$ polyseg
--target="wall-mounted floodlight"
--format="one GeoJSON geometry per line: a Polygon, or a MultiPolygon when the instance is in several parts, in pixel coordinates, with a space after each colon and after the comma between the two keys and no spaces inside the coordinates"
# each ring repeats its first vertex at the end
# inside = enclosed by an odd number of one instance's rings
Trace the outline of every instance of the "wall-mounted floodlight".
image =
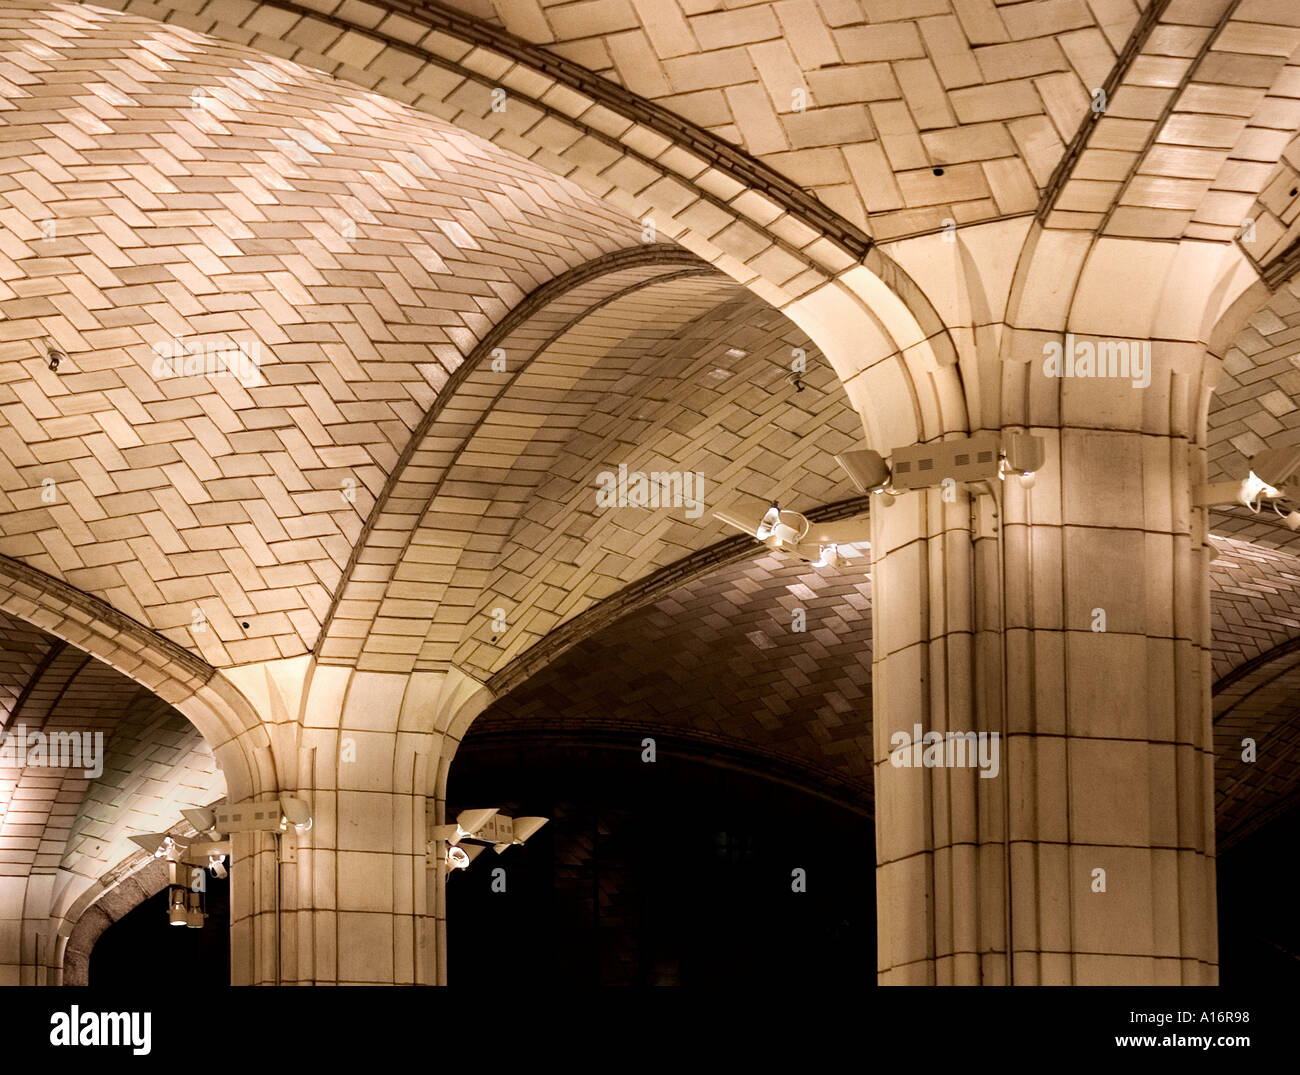
{"type": "Polygon", "coordinates": [[[547,823],[548,819],[543,817],[530,816],[510,819],[503,819],[510,822],[509,838],[493,844],[493,848],[496,853],[500,854],[509,847],[515,845],[522,846],[527,839],[547,823]]]}
{"type": "Polygon", "coordinates": [[[430,841],[428,852],[431,857],[438,853],[437,846],[442,841],[447,841],[449,845],[442,857],[448,867],[454,870],[465,869],[489,844],[499,854],[511,846],[521,845],[548,821],[547,817],[527,817],[513,818],[500,814],[496,808],[461,810],[454,824],[431,827],[429,831],[430,841]]]}
{"type": "Polygon", "coordinates": [[[217,835],[252,831],[287,832],[291,825],[297,833],[305,833],[311,828],[312,818],[310,807],[303,799],[284,794],[278,800],[254,801],[232,804],[221,804],[205,810],[182,811],[186,818],[197,830],[201,821],[206,827],[199,830],[217,835]],[[209,811],[213,816],[209,820],[209,811]]]}
{"type": "Polygon", "coordinates": [[[828,543],[819,546],[819,552],[818,559],[812,561],[813,566],[837,568],[844,565],[844,558],[840,555],[838,543],[828,543]]]}
{"type": "Polygon", "coordinates": [[[839,566],[845,561],[847,548],[869,546],[869,524],[865,515],[830,523],[814,523],[804,515],[772,505],[767,507],[760,500],[739,503],[713,513],[715,518],[762,542],[775,551],[788,552],[816,566],[839,566]]]}
{"type": "Polygon", "coordinates": [[[472,844],[466,845],[452,844],[448,847],[445,860],[448,867],[454,870],[467,869],[475,858],[486,849],[485,845],[479,844],[472,844]]]}
{"type": "Polygon", "coordinates": [[[1300,529],[1300,513],[1291,506],[1300,496],[1300,445],[1266,450],[1250,458],[1246,476],[1242,479],[1203,485],[1196,490],[1193,500],[1198,506],[1227,506],[1237,504],[1244,506],[1254,513],[1259,513],[1266,500],[1289,529],[1300,529]],[[1284,502],[1288,510],[1283,510],[1284,502]]]}
{"type": "MultiPolygon", "coordinates": [[[[189,838],[163,833],[148,833],[129,837],[133,842],[156,858],[167,861],[168,881],[168,920],[171,925],[194,928],[202,927],[205,920],[201,893],[193,891],[185,882],[185,866],[201,864],[190,857],[196,846],[189,838]]],[[[217,876],[225,876],[224,871],[217,876]]]]}
{"type": "Polygon", "coordinates": [[[167,833],[149,833],[130,836],[129,839],[155,858],[170,858],[174,856],[179,857],[181,845],[173,836],[167,833]]]}
{"type": "Polygon", "coordinates": [[[791,511],[784,511],[774,502],[765,512],[757,525],[751,529],[747,524],[743,529],[753,534],[757,540],[765,542],[771,541],[778,545],[797,545],[809,528],[808,520],[801,514],[791,511]]]}
{"type": "Polygon", "coordinates": [[[181,810],[181,815],[197,832],[207,834],[215,838],[219,838],[220,834],[216,827],[216,814],[212,809],[202,807],[198,808],[185,808],[181,810]]]}
{"type": "Polygon", "coordinates": [[[169,890],[169,923],[174,926],[188,927],[189,921],[189,910],[187,903],[186,889],[182,886],[172,886],[169,890]]]}
{"type": "Polygon", "coordinates": [[[863,494],[883,493],[889,485],[890,473],[888,464],[880,454],[867,448],[848,451],[834,457],[837,463],[845,472],[858,491],[863,494]]]}
{"type": "Polygon", "coordinates": [[[1263,485],[1280,489],[1284,487],[1295,477],[1300,467],[1300,445],[1266,450],[1250,458],[1250,472],[1263,485]]]}
{"type": "Polygon", "coordinates": [[[229,873],[226,863],[232,854],[231,842],[226,838],[228,833],[258,831],[284,833],[291,824],[296,832],[304,833],[312,827],[311,809],[305,801],[294,796],[285,795],[278,800],[186,808],[180,811],[187,823],[198,831],[194,837],[167,833],[149,833],[130,836],[133,842],[153,856],[167,860],[169,877],[169,923],[179,926],[201,927],[205,919],[201,894],[194,892],[184,883],[183,868],[191,866],[208,869],[216,878],[226,879],[229,873]]]}
{"type": "Polygon", "coordinates": [[[1031,434],[1013,433],[1003,436],[1002,475],[1016,474],[1023,488],[1032,488],[1035,480],[1035,474],[1045,463],[1045,445],[1042,438],[1031,434]]]}
{"type": "Polygon", "coordinates": [[[282,813],[281,830],[285,831],[288,825],[292,825],[297,833],[304,833],[309,831],[312,826],[313,821],[310,808],[304,800],[288,796],[282,796],[280,801],[282,813]]]}
{"type": "Polygon", "coordinates": [[[892,503],[892,496],[900,492],[919,490],[941,485],[947,480],[964,483],[987,482],[1015,474],[1026,489],[1033,486],[1035,473],[1045,462],[1045,446],[1042,437],[1026,433],[984,433],[897,448],[889,460],[868,449],[851,450],[834,457],[859,492],[866,494],[881,494],[885,505],[892,503]]]}

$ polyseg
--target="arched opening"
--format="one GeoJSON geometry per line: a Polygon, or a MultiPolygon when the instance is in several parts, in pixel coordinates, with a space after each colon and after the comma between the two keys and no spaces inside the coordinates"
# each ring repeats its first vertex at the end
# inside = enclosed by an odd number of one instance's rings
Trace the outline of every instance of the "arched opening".
{"type": "Polygon", "coordinates": [[[1295,914],[1295,894],[1300,883],[1300,857],[1295,853],[1300,844],[1300,812],[1293,809],[1244,836],[1217,856],[1220,978],[1223,986],[1233,987],[1266,985],[1285,989],[1300,986],[1300,922],[1295,914]]]}
{"type": "Polygon", "coordinates": [[[725,544],[688,581],[663,582],[653,591],[610,600],[624,612],[610,619],[593,610],[583,634],[530,675],[506,674],[511,687],[475,720],[450,765],[446,814],[483,806],[552,819],[528,843],[497,856],[489,851],[447,879],[449,984],[542,983],[548,974],[572,984],[730,984],[871,965],[875,943],[874,839],[870,797],[870,584],[862,569],[836,571],[725,544]],[[788,939],[774,952],[773,937],[788,939]]]}
{"type": "Polygon", "coordinates": [[[653,763],[635,733],[589,737],[473,730],[462,744],[455,762],[451,811],[490,803],[515,816],[546,816],[551,819],[529,842],[498,857],[489,852],[447,880],[449,984],[458,987],[526,988],[661,985],[708,986],[763,985],[833,979],[848,966],[871,967],[875,949],[874,846],[871,817],[762,774],[764,760],[657,735],[653,763]]]}
{"type": "MultiPolygon", "coordinates": [[[[182,808],[207,805],[226,795],[226,780],[210,745],[187,717],[146,687],[62,639],[0,609],[0,820],[0,847],[15,878],[3,890],[0,915],[17,925],[27,959],[0,968],[16,984],[27,974],[35,982],[85,984],[90,952],[101,932],[166,885],[166,868],[131,840],[150,833],[180,831],[182,808]]],[[[157,974],[160,965],[136,952],[136,961],[157,974]]],[[[220,915],[216,923],[203,923],[208,932],[227,930],[220,915]]],[[[228,957],[214,973],[230,978],[228,957]]],[[[155,923],[167,925],[166,907],[155,923]]]]}
{"type": "Polygon", "coordinates": [[[1300,983],[1300,934],[1293,911],[1295,887],[1300,878],[1294,849],[1300,836],[1300,815],[1295,806],[1300,787],[1300,650],[1290,612],[1290,587],[1297,582],[1297,561],[1288,553],[1258,550],[1253,558],[1242,553],[1256,548],[1239,541],[1222,540],[1224,566],[1235,569],[1238,586],[1223,591],[1221,619],[1242,619],[1232,615],[1234,603],[1239,608],[1251,592],[1286,601],[1286,611],[1269,624],[1272,636],[1285,638],[1268,649],[1257,645],[1263,631],[1254,638],[1234,639],[1238,662],[1219,678],[1215,692],[1217,867],[1221,982],[1230,986],[1258,980],[1281,985],[1300,983]],[[1254,643],[1257,651],[1241,660],[1242,645],[1254,643]]]}
{"type": "Polygon", "coordinates": [[[230,928],[229,879],[207,877],[202,901],[206,921],[198,928],[176,927],[169,924],[167,887],[162,876],[163,886],[115,919],[108,921],[85,956],[86,979],[71,984],[84,984],[93,988],[148,991],[157,988],[159,981],[183,975],[187,986],[202,989],[230,986],[230,928]]]}

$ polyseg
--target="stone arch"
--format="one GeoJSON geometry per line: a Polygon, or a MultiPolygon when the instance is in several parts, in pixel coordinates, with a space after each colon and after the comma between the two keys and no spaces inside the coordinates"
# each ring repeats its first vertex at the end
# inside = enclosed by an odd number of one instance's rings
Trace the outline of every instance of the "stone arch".
{"type": "Polygon", "coordinates": [[[131,619],[105,602],[9,557],[0,556],[0,608],[74,646],[137,682],[182,713],[197,728],[212,749],[226,775],[232,797],[241,798],[278,786],[267,733],[245,697],[202,659],[131,619]]]}
{"type": "Polygon", "coordinates": [[[335,628],[341,605],[346,611],[356,599],[358,568],[364,569],[367,589],[381,574],[392,578],[390,549],[408,544],[429,502],[443,482],[435,475],[446,468],[445,429],[437,423],[443,416],[456,425],[480,426],[497,395],[509,388],[528,359],[519,356],[533,353],[592,311],[622,296],[666,280],[715,275],[715,270],[688,252],[672,245],[654,244],[604,255],[559,275],[534,290],[485,336],[455,371],[413,431],[369,513],[324,620],[315,652],[324,661],[353,658],[360,653],[360,641],[352,643],[335,628]],[[505,367],[500,373],[492,368],[498,360],[505,367]]]}
{"type": "Polygon", "coordinates": [[[436,669],[454,665],[481,680],[588,604],[720,537],[725,529],[697,504],[695,514],[601,505],[593,490],[597,472],[620,463],[630,470],[704,474],[710,512],[743,497],[774,496],[802,511],[843,499],[852,486],[830,456],[860,443],[859,419],[840,383],[799,328],[721,275],[665,277],[578,305],[535,332],[516,380],[478,372],[465,381],[464,400],[451,399],[449,416],[398,504],[408,518],[381,539],[345,602],[364,667],[436,669]],[[807,393],[789,382],[790,347],[808,348],[807,393]],[[542,399],[558,407],[542,426],[535,425],[542,399]],[[498,606],[510,623],[490,631],[488,620],[498,606]],[[556,579],[576,572],[584,581],[562,586],[556,579]]]}
{"type": "MultiPolygon", "coordinates": [[[[714,544],[670,564],[649,576],[633,582],[556,628],[541,640],[505,665],[489,678],[486,685],[498,697],[505,695],[558,660],[568,651],[623,617],[654,602],[672,590],[732,564],[754,559],[761,554],[750,538],[740,535],[714,544]]],[[[823,506],[805,513],[815,523],[837,521],[867,513],[870,497],[862,496],[823,506]]]]}
{"type": "Polygon", "coordinates": [[[16,767],[8,757],[0,777],[5,804],[0,805],[0,833],[13,877],[4,892],[3,916],[18,930],[19,950],[8,950],[1,973],[6,979],[45,982],[58,975],[68,918],[149,859],[128,838],[149,831],[181,831],[177,812],[185,806],[203,806],[223,796],[226,784],[212,751],[195,724],[149,688],[91,654],[5,612],[0,612],[6,638],[22,638],[22,631],[43,640],[44,656],[37,662],[22,660],[6,664],[7,701],[0,713],[8,730],[30,743],[41,734],[48,745],[69,734],[94,737],[94,754],[86,741],[72,758],[52,754],[16,767]],[[14,677],[26,671],[25,684],[15,696],[14,677]]]}
{"type": "Polygon", "coordinates": [[[139,863],[134,870],[115,879],[110,886],[87,892],[68,913],[60,930],[60,946],[54,954],[59,984],[67,986],[85,986],[89,984],[89,961],[94,945],[109,927],[166,887],[168,883],[167,865],[162,861],[150,859],[139,863]]]}
{"type": "MultiPolygon", "coordinates": [[[[689,753],[731,767],[748,764],[767,775],[869,816],[871,809],[871,584],[862,557],[841,570],[819,568],[782,556],[742,538],[744,546],[727,539],[650,582],[637,583],[571,623],[561,646],[546,647],[522,668],[508,668],[490,684],[497,696],[469,733],[499,741],[532,736],[617,748],[635,757],[647,735],[674,757],[689,753]],[[791,628],[790,612],[801,609],[805,634],[791,628]]],[[[849,502],[820,513],[827,516],[853,510],[849,502]]]]}
{"type": "MultiPolygon", "coordinates": [[[[1278,368],[1290,372],[1295,365],[1282,362],[1269,371],[1261,369],[1293,351],[1288,337],[1291,330],[1285,319],[1292,316],[1300,277],[1294,276],[1271,284],[1262,278],[1241,292],[1214,325],[1208,348],[1221,364],[1222,375],[1217,389],[1222,393],[1218,409],[1236,406],[1246,399],[1259,400],[1278,387],[1278,368]]],[[[1224,470],[1235,473],[1242,461],[1261,449],[1264,441],[1253,431],[1238,440],[1238,431],[1224,428],[1225,423],[1216,419],[1214,401],[1207,401],[1206,419],[1211,437],[1218,437],[1210,458],[1211,480],[1217,480],[1224,470]]],[[[1292,425],[1289,419],[1281,425],[1292,425]]]]}
{"type": "MultiPolygon", "coordinates": [[[[1035,223],[1020,256],[1006,314],[1007,328],[1000,351],[1002,362],[1023,365],[1027,374],[1042,357],[1043,342],[1068,330],[1080,335],[1116,336],[1155,340],[1162,345],[1167,371],[1189,379],[1182,400],[1169,399],[1171,420],[1203,443],[1204,423],[1199,419],[1215,381],[1214,364],[1203,357],[1219,319],[1254,276],[1244,258],[1230,245],[1199,243],[1152,243],[1141,240],[1045,229],[1035,223]],[[1198,325],[1195,339],[1188,339],[1182,326],[1198,325]]],[[[1054,421],[1060,418],[1061,399],[1034,393],[1030,382],[1013,383],[1006,384],[1002,411],[1023,421],[1034,410],[1054,421]]],[[[1166,397],[1173,388],[1163,379],[1157,383],[1166,397]]]]}

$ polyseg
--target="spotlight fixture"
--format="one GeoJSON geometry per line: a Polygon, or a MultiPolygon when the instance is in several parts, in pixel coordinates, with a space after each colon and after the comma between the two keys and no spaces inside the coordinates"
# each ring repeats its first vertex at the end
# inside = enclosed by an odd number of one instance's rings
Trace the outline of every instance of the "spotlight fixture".
{"type": "Polygon", "coordinates": [[[819,546],[819,558],[812,562],[812,566],[827,567],[841,567],[844,559],[839,554],[838,544],[833,542],[819,546]]]}
{"type": "Polygon", "coordinates": [[[773,542],[778,546],[785,544],[797,544],[808,531],[809,521],[798,512],[784,511],[774,502],[763,515],[757,527],[752,527],[748,524],[734,521],[721,513],[715,513],[715,516],[747,532],[751,532],[759,541],[773,542]]]}
{"type": "Polygon", "coordinates": [[[499,854],[512,845],[523,845],[525,841],[547,823],[547,818],[535,816],[530,816],[512,819],[510,838],[508,842],[493,844],[494,850],[499,854]]]}
{"type": "Polygon", "coordinates": [[[1250,474],[1248,480],[1252,479],[1266,488],[1282,489],[1300,468],[1300,445],[1267,450],[1256,455],[1250,459],[1250,474]]]}
{"type": "Polygon", "coordinates": [[[212,867],[214,858],[222,862],[230,853],[230,843],[222,839],[202,839],[166,833],[131,835],[130,840],[156,858],[172,862],[184,862],[192,865],[212,867]]]}
{"type": "Polygon", "coordinates": [[[486,849],[485,845],[479,844],[472,844],[467,847],[452,843],[448,848],[446,856],[446,863],[449,868],[456,870],[467,869],[475,858],[486,849]]]}
{"type": "Polygon", "coordinates": [[[182,817],[199,832],[206,834],[215,839],[221,838],[216,826],[216,815],[210,808],[187,808],[181,810],[182,817]]]}
{"type": "MultiPolygon", "coordinates": [[[[129,837],[133,842],[153,856],[167,861],[168,881],[168,920],[171,925],[201,928],[206,920],[202,894],[186,884],[188,867],[206,868],[218,879],[228,878],[227,859],[232,853],[231,843],[223,839],[219,830],[223,826],[218,812],[226,807],[197,807],[182,810],[185,820],[200,832],[198,838],[169,833],[146,833],[129,837]]],[[[286,797],[285,801],[292,815],[301,820],[307,805],[299,800],[286,797]]],[[[310,825],[309,811],[305,822],[310,825]]]]}
{"type": "Polygon", "coordinates": [[[764,509],[761,501],[735,504],[727,509],[714,512],[713,517],[753,537],[775,551],[790,552],[814,566],[838,566],[844,562],[846,547],[869,547],[869,532],[865,515],[833,523],[814,523],[800,513],[783,509],[774,503],[764,509]]]}
{"type": "Polygon", "coordinates": [[[291,823],[298,834],[305,833],[311,829],[313,821],[309,806],[303,800],[293,797],[286,796],[281,798],[282,816],[280,826],[281,831],[286,831],[291,823]]]}
{"type": "Polygon", "coordinates": [[[808,531],[810,525],[806,517],[794,512],[788,512],[783,516],[777,508],[778,517],[771,529],[771,538],[777,545],[790,544],[797,544],[808,531]]]}
{"type": "Polygon", "coordinates": [[[1266,450],[1250,458],[1246,477],[1238,481],[1219,482],[1201,486],[1196,491],[1193,502],[1200,506],[1222,506],[1239,504],[1258,514],[1265,501],[1270,501],[1276,514],[1281,515],[1289,528],[1294,529],[1289,516],[1296,512],[1284,513],[1280,510],[1280,501],[1291,499],[1292,495],[1286,483],[1291,482],[1295,489],[1295,494],[1300,496],[1300,480],[1295,480],[1300,466],[1300,445],[1266,450]]]}
{"type": "MultiPolygon", "coordinates": [[[[192,857],[197,847],[212,848],[211,844],[197,845],[185,838],[163,833],[153,833],[130,837],[131,840],[154,856],[167,862],[168,880],[168,921],[173,926],[201,928],[205,920],[201,894],[190,889],[184,882],[184,867],[202,864],[192,857]]],[[[209,852],[208,865],[217,877],[226,877],[226,872],[221,863],[225,856],[209,852]]]]}
{"type": "Polygon", "coordinates": [[[153,833],[136,836],[132,835],[129,839],[155,858],[164,858],[169,856],[177,846],[176,842],[171,835],[164,833],[153,833]]]}
{"type": "Polygon", "coordinates": [[[499,854],[514,845],[521,845],[548,821],[545,817],[525,817],[513,818],[500,814],[497,808],[461,810],[454,824],[432,827],[429,832],[430,840],[428,852],[431,858],[437,853],[437,846],[440,841],[447,841],[448,846],[442,857],[449,869],[464,870],[489,844],[499,854]]]}
{"type": "Polygon", "coordinates": [[[189,919],[186,895],[186,889],[182,886],[173,885],[169,890],[169,925],[185,927],[189,925],[189,919]]]}
{"type": "Polygon", "coordinates": [[[261,831],[286,833],[291,826],[299,834],[309,831],[313,822],[310,807],[303,799],[284,794],[278,800],[252,801],[231,804],[227,803],[207,808],[182,811],[187,821],[200,831],[216,837],[236,832],[261,831]]]}
{"type": "Polygon", "coordinates": [[[1016,474],[1022,487],[1028,489],[1035,485],[1035,472],[1040,469],[1045,461],[1045,446],[1042,438],[1029,434],[1013,433],[1003,437],[1002,471],[1000,477],[1010,474],[1016,474]]]}
{"type": "Polygon", "coordinates": [[[1282,496],[1281,490],[1266,482],[1262,479],[1252,470],[1242,482],[1237,493],[1237,498],[1239,502],[1254,512],[1258,512],[1264,499],[1276,499],[1282,496]]]}
{"type": "MultiPolygon", "coordinates": [[[[780,508],[774,503],[765,513],[753,534],[759,541],[765,541],[773,535],[776,526],[780,521],[780,508]]],[[[746,525],[741,525],[741,529],[748,529],[746,525]]],[[[731,522],[731,520],[724,518],[723,521],[731,522]]]]}

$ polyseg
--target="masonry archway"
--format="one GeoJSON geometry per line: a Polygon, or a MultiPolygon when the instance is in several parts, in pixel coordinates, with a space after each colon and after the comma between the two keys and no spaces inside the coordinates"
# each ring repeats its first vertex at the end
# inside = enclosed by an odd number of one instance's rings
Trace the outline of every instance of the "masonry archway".
{"type": "MultiPolygon", "coordinates": [[[[4,943],[0,951],[0,978],[10,984],[51,984],[61,981],[67,962],[66,942],[89,907],[120,889],[105,906],[125,907],[121,900],[137,890],[127,882],[153,859],[129,840],[134,834],[179,830],[180,809],[213,803],[225,795],[226,781],[212,749],[191,721],[152,691],[77,647],[0,609],[4,656],[0,664],[0,731],[5,741],[0,757],[0,843],[10,870],[0,891],[4,943]]],[[[73,952],[73,976],[84,971],[73,952]]]]}
{"type": "Polygon", "coordinates": [[[185,715],[213,749],[236,794],[247,798],[276,785],[266,734],[253,709],[241,693],[196,655],[131,620],[107,603],[8,557],[0,557],[0,609],[74,646],[131,679],[185,715]]]}

